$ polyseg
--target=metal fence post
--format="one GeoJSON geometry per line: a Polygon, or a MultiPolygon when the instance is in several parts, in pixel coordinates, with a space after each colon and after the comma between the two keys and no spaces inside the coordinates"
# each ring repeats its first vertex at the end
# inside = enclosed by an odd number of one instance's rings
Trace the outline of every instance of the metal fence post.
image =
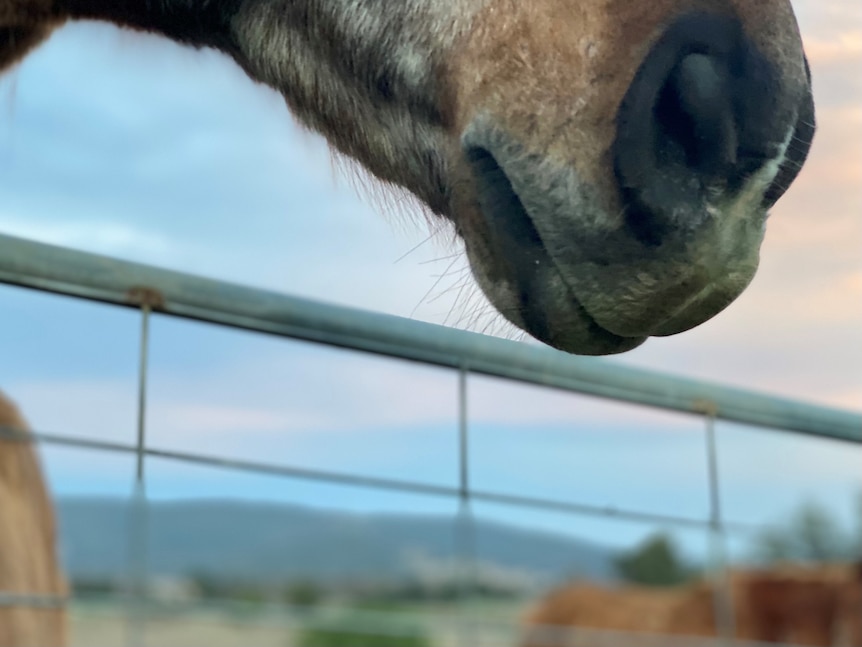
{"type": "Polygon", "coordinates": [[[458,418],[459,492],[458,525],[458,562],[460,573],[458,577],[461,590],[461,635],[464,647],[478,647],[479,640],[473,615],[470,611],[470,601],[476,590],[476,540],[471,498],[469,463],[469,439],[467,397],[467,387],[468,369],[463,365],[458,372],[458,418]]]}
{"type": "Polygon", "coordinates": [[[146,290],[139,291],[141,303],[141,323],[139,357],[136,453],[135,474],[133,488],[130,502],[128,547],[129,551],[128,576],[128,609],[126,643],[129,647],[141,647],[145,644],[147,563],[148,535],[147,500],[145,482],[147,381],[149,346],[149,326],[153,303],[146,290]]]}
{"type": "Polygon", "coordinates": [[[735,640],[736,633],[733,590],[728,568],[725,528],[722,520],[717,450],[715,434],[715,421],[718,407],[712,402],[703,404],[706,425],[705,434],[709,483],[710,503],[710,520],[709,527],[710,559],[712,567],[712,580],[714,584],[714,604],[716,631],[722,642],[729,645],[735,640]]]}

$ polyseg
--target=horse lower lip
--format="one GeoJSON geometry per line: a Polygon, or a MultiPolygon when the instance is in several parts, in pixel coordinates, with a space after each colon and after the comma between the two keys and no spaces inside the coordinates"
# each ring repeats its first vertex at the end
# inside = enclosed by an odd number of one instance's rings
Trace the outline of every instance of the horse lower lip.
{"type": "Polygon", "coordinates": [[[582,355],[605,355],[614,354],[630,350],[645,341],[645,337],[625,337],[616,335],[602,327],[574,298],[562,303],[556,303],[550,316],[547,310],[537,311],[531,317],[529,309],[520,311],[527,332],[537,339],[557,349],[582,355]]]}
{"type": "Polygon", "coordinates": [[[580,302],[550,257],[546,256],[544,261],[535,267],[529,279],[520,278],[521,283],[527,280],[531,282],[530,290],[526,298],[522,295],[517,314],[525,330],[539,340],[558,349],[583,355],[606,355],[627,351],[641,344],[647,337],[639,335],[625,336],[618,335],[601,325],[580,302]]]}

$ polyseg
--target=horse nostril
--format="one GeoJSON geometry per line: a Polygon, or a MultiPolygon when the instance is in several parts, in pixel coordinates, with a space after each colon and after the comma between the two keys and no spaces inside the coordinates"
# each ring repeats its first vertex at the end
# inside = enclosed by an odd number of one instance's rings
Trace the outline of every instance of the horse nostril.
{"type": "Polygon", "coordinates": [[[780,107],[787,90],[780,71],[759,52],[736,18],[704,12],[685,14],[669,25],[644,58],[619,106],[613,150],[614,169],[631,231],[644,244],[659,244],[669,235],[694,231],[711,219],[711,208],[721,196],[729,198],[738,193],[748,178],[768,161],[780,157],[780,144],[793,128],[793,113],[780,107]]]}
{"type": "Polygon", "coordinates": [[[657,157],[673,157],[674,153],[682,155],[687,166],[705,176],[726,175],[737,162],[738,139],[731,98],[729,73],[725,64],[711,56],[696,53],[685,56],[675,67],[660,92],[653,115],[659,135],[656,139],[657,157]]]}

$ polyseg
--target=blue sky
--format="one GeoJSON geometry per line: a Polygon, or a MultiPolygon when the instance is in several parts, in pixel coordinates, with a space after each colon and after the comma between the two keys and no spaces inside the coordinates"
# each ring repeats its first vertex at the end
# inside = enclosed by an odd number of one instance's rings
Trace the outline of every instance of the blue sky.
{"type": "MultiPolygon", "coordinates": [[[[168,42],[89,23],[63,28],[0,86],[0,231],[317,299],[464,327],[479,313],[477,328],[506,329],[486,315],[482,299],[457,299],[465,265],[446,232],[432,239],[417,206],[403,196],[386,196],[332,160],[324,142],[294,125],[279,95],[248,80],[235,65],[213,52],[187,50],[168,42]]],[[[760,273],[751,288],[727,311],[692,332],[654,341],[614,361],[860,410],[862,406],[862,153],[857,145],[862,135],[862,11],[852,2],[796,3],[814,72],[821,127],[808,168],[771,217],[760,273]]],[[[447,484],[457,477],[455,376],[445,371],[159,318],[153,328],[149,439],[155,446],[447,484]]],[[[702,428],[699,420],[476,378],[470,382],[475,487],[676,514],[705,515],[707,503],[702,428]]],[[[137,319],[132,312],[0,286],[0,386],[18,401],[38,429],[132,442],[134,430],[137,319]]],[[[850,524],[852,498],[862,489],[862,448],[724,426],[719,431],[726,514],[742,521],[770,521],[810,498],[825,502],[850,524]]],[[[149,490],[154,497],[238,496],[362,510],[449,511],[447,503],[195,469],[155,462],[149,490]]],[[[57,494],[127,494],[131,481],[131,460],[49,448],[44,457],[57,494]]],[[[528,526],[566,531],[603,541],[628,542],[651,528],[482,507],[478,510],[528,526]]]]}

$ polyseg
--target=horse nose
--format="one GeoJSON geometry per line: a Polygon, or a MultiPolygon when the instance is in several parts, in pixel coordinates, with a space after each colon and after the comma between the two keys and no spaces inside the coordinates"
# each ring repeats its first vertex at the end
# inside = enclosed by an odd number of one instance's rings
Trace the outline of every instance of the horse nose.
{"type": "Polygon", "coordinates": [[[617,130],[613,149],[615,170],[627,209],[627,220],[635,235],[647,244],[658,244],[671,232],[699,227],[708,216],[709,197],[738,190],[743,180],[776,155],[774,142],[783,140],[785,127],[775,129],[769,122],[769,107],[774,105],[778,84],[777,75],[746,37],[738,21],[727,16],[699,13],[682,16],[669,26],[644,59],[621,104],[617,117],[617,130]]]}

